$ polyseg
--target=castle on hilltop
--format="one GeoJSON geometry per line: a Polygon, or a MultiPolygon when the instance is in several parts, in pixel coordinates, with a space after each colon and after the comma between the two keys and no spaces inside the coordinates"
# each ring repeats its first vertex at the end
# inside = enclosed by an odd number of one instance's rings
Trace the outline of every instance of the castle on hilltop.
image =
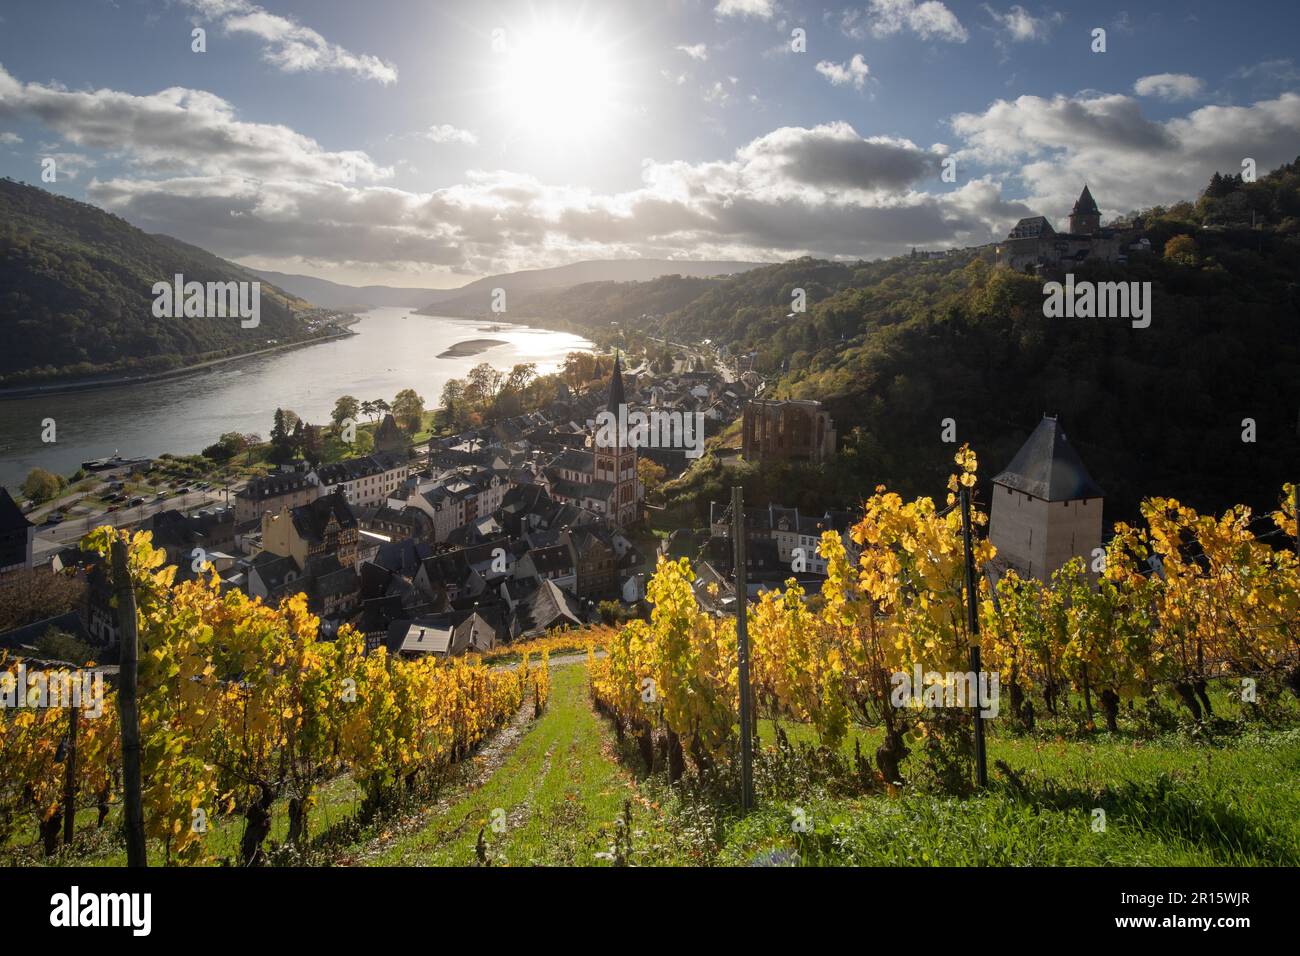
{"type": "Polygon", "coordinates": [[[1068,265],[1095,258],[1107,261],[1121,261],[1124,257],[1124,247],[1127,231],[1102,227],[1100,211],[1086,183],[1069,216],[1069,232],[1057,232],[1046,217],[1037,216],[1020,219],[1004,241],[998,244],[995,251],[996,267],[1036,273],[1042,266],[1068,265]]]}

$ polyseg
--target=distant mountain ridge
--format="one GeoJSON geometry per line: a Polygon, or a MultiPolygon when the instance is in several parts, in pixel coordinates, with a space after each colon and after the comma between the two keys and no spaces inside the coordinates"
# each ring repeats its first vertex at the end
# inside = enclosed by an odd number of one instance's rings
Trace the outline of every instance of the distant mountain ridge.
{"type": "Polygon", "coordinates": [[[724,260],[631,259],[627,260],[586,260],[557,267],[522,271],[482,278],[457,289],[440,291],[421,309],[419,313],[464,316],[487,315],[492,312],[494,289],[505,290],[506,311],[500,318],[509,318],[511,313],[524,314],[526,304],[533,295],[594,283],[648,282],[665,276],[679,275],[686,278],[697,278],[732,275],[764,267],[766,263],[724,260]]]}
{"type": "Polygon", "coordinates": [[[353,286],[315,277],[264,270],[252,270],[265,279],[275,284],[286,291],[310,301],[323,308],[340,309],[356,307],[400,307],[415,308],[428,302],[443,291],[429,288],[408,288],[379,285],[353,286]]]}
{"type": "Polygon", "coordinates": [[[279,345],[315,337],[294,311],[312,305],[264,281],[260,288],[260,325],[245,330],[238,317],[163,319],[153,317],[153,284],[182,274],[187,282],[253,282],[260,278],[247,269],[169,236],[148,234],[104,210],[9,179],[0,179],[0,326],[6,346],[0,354],[0,384],[84,378],[111,373],[145,374],[257,350],[273,339],[279,345]]]}
{"type": "Polygon", "coordinates": [[[325,308],[400,307],[417,309],[422,314],[476,315],[489,313],[494,288],[506,289],[508,307],[513,308],[510,299],[544,291],[553,291],[593,282],[642,282],[673,274],[689,277],[729,275],[762,267],[764,263],[723,260],[628,259],[624,260],[585,260],[561,266],[495,275],[475,280],[457,288],[439,289],[379,285],[353,286],[315,277],[264,270],[252,270],[285,290],[325,308]]]}

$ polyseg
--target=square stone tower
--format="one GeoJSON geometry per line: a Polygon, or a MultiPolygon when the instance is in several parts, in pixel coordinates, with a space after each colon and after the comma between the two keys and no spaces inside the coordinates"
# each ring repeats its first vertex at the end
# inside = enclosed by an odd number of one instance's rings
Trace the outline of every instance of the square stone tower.
{"type": "Polygon", "coordinates": [[[1104,491],[1094,481],[1074,449],[1068,444],[1057,418],[1045,416],[1005,470],[995,476],[990,521],[990,539],[998,551],[998,559],[1024,576],[1045,580],[1074,556],[1081,556],[1090,567],[1094,549],[1101,547],[1104,491]]]}

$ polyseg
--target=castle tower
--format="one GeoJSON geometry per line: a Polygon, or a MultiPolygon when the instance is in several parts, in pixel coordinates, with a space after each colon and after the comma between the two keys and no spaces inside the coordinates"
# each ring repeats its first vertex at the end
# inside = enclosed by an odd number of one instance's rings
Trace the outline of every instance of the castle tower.
{"type": "Polygon", "coordinates": [[[1082,557],[1090,570],[1094,549],[1101,548],[1103,492],[1089,474],[1081,459],[1068,443],[1057,419],[1046,415],[1004,471],[994,477],[989,536],[998,553],[998,559],[1024,576],[1047,580],[1053,572],[1075,556],[1082,557]]]}
{"type": "MultiPolygon", "coordinates": [[[[598,482],[606,482],[614,486],[611,516],[619,527],[627,527],[637,520],[639,512],[638,498],[637,457],[636,449],[626,445],[623,429],[619,429],[617,439],[608,447],[596,441],[594,451],[594,479],[598,482]]],[[[621,367],[621,357],[617,355],[610,383],[608,409],[617,421],[625,420],[627,413],[626,399],[621,367]]]]}
{"type": "Polygon", "coordinates": [[[1069,230],[1071,234],[1086,235],[1096,235],[1100,230],[1100,211],[1086,183],[1080,196],[1074,205],[1069,218],[1069,230]]]}

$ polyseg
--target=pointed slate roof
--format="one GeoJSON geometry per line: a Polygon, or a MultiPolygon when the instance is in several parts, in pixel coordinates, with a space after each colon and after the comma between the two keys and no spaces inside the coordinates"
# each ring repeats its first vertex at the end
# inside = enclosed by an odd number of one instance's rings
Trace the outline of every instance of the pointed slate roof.
{"type": "Polygon", "coordinates": [[[1069,445],[1057,419],[1045,415],[1036,428],[1004,471],[993,478],[993,482],[1050,502],[1104,497],[1104,492],[1091,477],[1075,450],[1069,445]]]}
{"type": "Polygon", "coordinates": [[[1081,193],[1073,208],[1072,214],[1076,215],[1081,214],[1099,214],[1099,209],[1086,183],[1081,193]]]}
{"type": "Polygon", "coordinates": [[[626,403],[624,386],[621,367],[621,355],[617,354],[610,384],[608,409],[617,415],[619,407],[626,403]]]}

